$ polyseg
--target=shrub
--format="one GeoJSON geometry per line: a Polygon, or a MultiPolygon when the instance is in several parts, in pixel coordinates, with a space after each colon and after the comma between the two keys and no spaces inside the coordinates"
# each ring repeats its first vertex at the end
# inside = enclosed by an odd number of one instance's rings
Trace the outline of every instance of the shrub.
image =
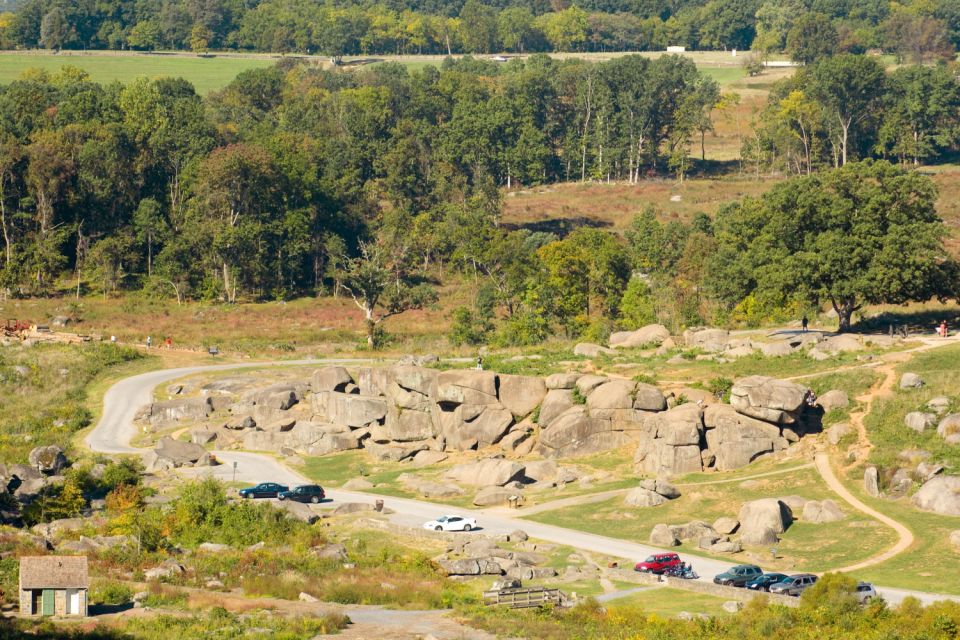
{"type": "Polygon", "coordinates": [[[716,397],[716,398],[725,402],[729,402],[729,398],[733,383],[731,379],[724,377],[717,377],[710,380],[707,385],[707,390],[716,397]]]}
{"type": "Polygon", "coordinates": [[[100,580],[93,583],[90,590],[90,601],[95,604],[116,605],[122,605],[131,602],[133,595],[132,589],[123,583],[111,580],[100,580]]]}
{"type": "Polygon", "coordinates": [[[572,400],[574,404],[582,405],[586,404],[587,398],[583,394],[579,388],[575,386],[572,390],[572,400]]]}

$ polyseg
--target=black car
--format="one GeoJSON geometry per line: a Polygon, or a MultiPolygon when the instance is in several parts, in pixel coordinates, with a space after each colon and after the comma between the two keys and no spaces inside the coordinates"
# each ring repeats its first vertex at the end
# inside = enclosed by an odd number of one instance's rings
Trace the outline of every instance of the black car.
{"type": "Polygon", "coordinates": [[[325,497],[325,493],[322,487],[318,485],[300,485],[291,490],[281,492],[277,496],[279,500],[283,500],[288,499],[300,502],[310,502],[315,504],[321,502],[325,497]]]}
{"type": "Polygon", "coordinates": [[[277,497],[281,492],[285,492],[289,490],[288,486],[270,482],[266,482],[250,487],[242,489],[238,492],[241,497],[246,498],[270,498],[277,497]]]}
{"type": "Polygon", "coordinates": [[[758,567],[754,565],[737,565],[725,572],[717,575],[714,579],[714,583],[724,585],[743,587],[749,582],[763,574],[762,570],[758,567]]]}
{"type": "Polygon", "coordinates": [[[779,573],[765,573],[746,583],[746,588],[751,590],[764,591],[769,591],[771,586],[787,579],[787,575],[779,573]]]}

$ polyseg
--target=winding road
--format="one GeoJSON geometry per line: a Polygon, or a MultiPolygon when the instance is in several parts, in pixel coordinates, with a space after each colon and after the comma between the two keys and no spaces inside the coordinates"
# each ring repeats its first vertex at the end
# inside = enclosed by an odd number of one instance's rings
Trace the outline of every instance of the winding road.
{"type": "MultiPolygon", "coordinates": [[[[114,454],[143,454],[148,450],[131,447],[131,441],[136,432],[134,417],[139,409],[152,401],[154,390],[160,384],[193,374],[234,369],[305,365],[352,364],[369,361],[356,359],[305,360],[195,366],[155,371],[130,377],[115,384],[105,394],[101,419],[86,438],[87,445],[95,452],[114,454]]],[[[476,517],[488,534],[500,534],[522,529],[534,538],[586,551],[634,561],[664,550],[651,546],[506,516],[499,509],[479,510],[457,509],[459,513],[476,517]]],[[[268,480],[291,484],[306,483],[308,479],[269,456],[255,453],[230,451],[215,451],[215,455],[225,464],[202,470],[224,480],[234,479],[254,483],[268,480]]],[[[448,505],[424,501],[333,489],[326,494],[336,502],[369,502],[375,499],[385,499],[393,513],[389,517],[394,523],[415,528],[449,509],[448,505]]],[[[897,603],[906,596],[913,596],[925,603],[958,597],[888,588],[877,589],[890,603],[897,603]]],[[[709,558],[695,557],[695,566],[702,579],[709,581],[735,564],[709,558]]],[[[834,477],[831,486],[846,501],[891,526],[900,525],[862,504],[855,504],[856,499],[834,477]]],[[[826,469],[832,473],[826,460],[826,469]]],[[[818,457],[817,466],[822,464],[818,457]]]]}

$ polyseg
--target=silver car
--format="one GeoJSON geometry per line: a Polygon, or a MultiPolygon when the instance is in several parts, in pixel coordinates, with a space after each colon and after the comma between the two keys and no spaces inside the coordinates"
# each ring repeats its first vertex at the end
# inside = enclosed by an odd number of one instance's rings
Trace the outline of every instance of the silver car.
{"type": "Polygon", "coordinates": [[[872,599],[878,597],[878,594],[874,587],[871,583],[863,582],[859,582],[856,589],[856,596],[860,604],[865,604],[872,599]]]}
{"type": "Polygon", "coordinates": [[[817,576],[810,574],[797,574],[771,586],[770,593],[794,596],[800,596],[802,592],[813,585],[817,580],[817,576]]]}

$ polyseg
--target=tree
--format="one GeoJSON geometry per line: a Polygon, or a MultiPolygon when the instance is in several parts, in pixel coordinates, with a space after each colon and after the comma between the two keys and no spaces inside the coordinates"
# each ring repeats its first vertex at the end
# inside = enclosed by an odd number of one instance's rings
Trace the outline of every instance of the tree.
{"type": "Polygon", "coordinates": [[[58,51],[70,40],[72,29],[69,20],[62,9],[58,7],[53,7],[43,18],[40,29],[40,43],[49,50],[58,51]]]}
{"type": "Polygon", "coordinates": [[[213,37],[211,30],[203,24],[197,22],[191,30],[190,43],[191,50],[195,53],[202,53],[208,50],[210,41],[213,37]]]}
{"type": "Polygon", "coordinates": [[[497,15],[494,9],[481,3],[477,0],[467,0],[459,14],[460,26],[460,35],[467,51],[474,53],[489,53],[497,49],[497,15]]]}
{"type": "Polygon", "coordinates": [[[886,74],[882,66],[874,59],[856,55],[844,54],[820,61],[811,70],[809,78],[809,96],[823,108],[829,122],[833,123],[831,139],[835,146],[836,165],[846,164],[851,154],[851,149],[862,151],[869,149],[875,130],[869,125],[878,117],[886,87],[886,74]]]}
{"type": "Polygon", "coordinates": [[[949,61],[955,58],[955,46],[949,41],[947,27],[942,21],[928,16],[911,14],[901,10],[891,15],[880,28],[885,44],[897,54],[898,61],[902,62],[906,60],[914,64],[921,64],[938,60],[949,61]]]}
{"type": "Polygon", "coordinates": [[[497,19],[497,32],[501,43],[506,50],[524,53],[526,42],[532,37],[534,17],[530,9],[515,6],[507,8],[500,12],[497,19]]]}
{"type": "Polygon", "coordinates": [[[134,25],[130,30],[127,39],[129,45],[135,49],[148,50],[153,50],[160,47],[162,40],[162,33],[160,25],[155,20],[144,20],[134,25]]]}
{"type": "Polygon", "coordinates": [[[889,77],[890,88],[887,107],[879,133],[878,147],[881,152],[893,154],[902,161],[912,161],[914,165],[941,152],[955,148],[960,136],[960,84],[946,67],[911,66],[898,68],[889,77]]]}
{"type": "Polygon", "coordinates": [[[545,15],[544,33],[556,52],[566,52],[579,50],[586,41],[588,23],[587,19],[588,13],[572,5],[565,10],[545,15]]]}
{"type": "Polygon", "coordinates": [[[835,54],[837,49],[838,33],[828,17],[820,13],[805,13],[798,18],[786,37],[786,52],[790,54],[792,60],[802,64],[811,64],[821,59],[835,54]]]}
{"type": "Polygon", "coordinates": [[[13,260],[13,249],[12,222],[7,203],[16,195],[12,188],[17,172],[17,167],[23,156],[22,148],[11,135],[0,135],[0,229],[4,243],[4,268],[9,269],[13,260]]]}
{"type": "Polygon", "coordinates": [[[359,255],[348,262],[341,287],[349,293],[358,307],[363,311],[367,332],[367,346],[372,349],[382,345],[382,324],[386,319],[410,310],[423,309],[437,300],[437,293],[432,287],[420,281],[419,274],[398,273],[391,268],[391,258],[380,244],[361,243],[359,255]]]}
{"type": "Polygon", "coordinates": [[[141,200],[134,214],[133,221],[135,231],[139,240],[146,244],[147,254],[147,271],[148,277],[153,276],[153,259],[156,243],[167,229],[166,220],[163,218],[161,204],[151,197],[141,200]]]}
{"type": "Polygon", "coordinates": [[[956,266],[943,249],[944,227],[936,212],[936,189],[930,178],[901,169],[885,161],[870,160],[781,183],[759,199],[748,199],[721,211],[716,220],[717,250],[710,259],[707,282],[714,295],[733,306],[753,291],[770,299],[795,299],[814,305],[827,300],[838,314],[840,331],[849,331],[853,314],[865,304],[894,304],[955,296],[957,292],[956,266]]]}

